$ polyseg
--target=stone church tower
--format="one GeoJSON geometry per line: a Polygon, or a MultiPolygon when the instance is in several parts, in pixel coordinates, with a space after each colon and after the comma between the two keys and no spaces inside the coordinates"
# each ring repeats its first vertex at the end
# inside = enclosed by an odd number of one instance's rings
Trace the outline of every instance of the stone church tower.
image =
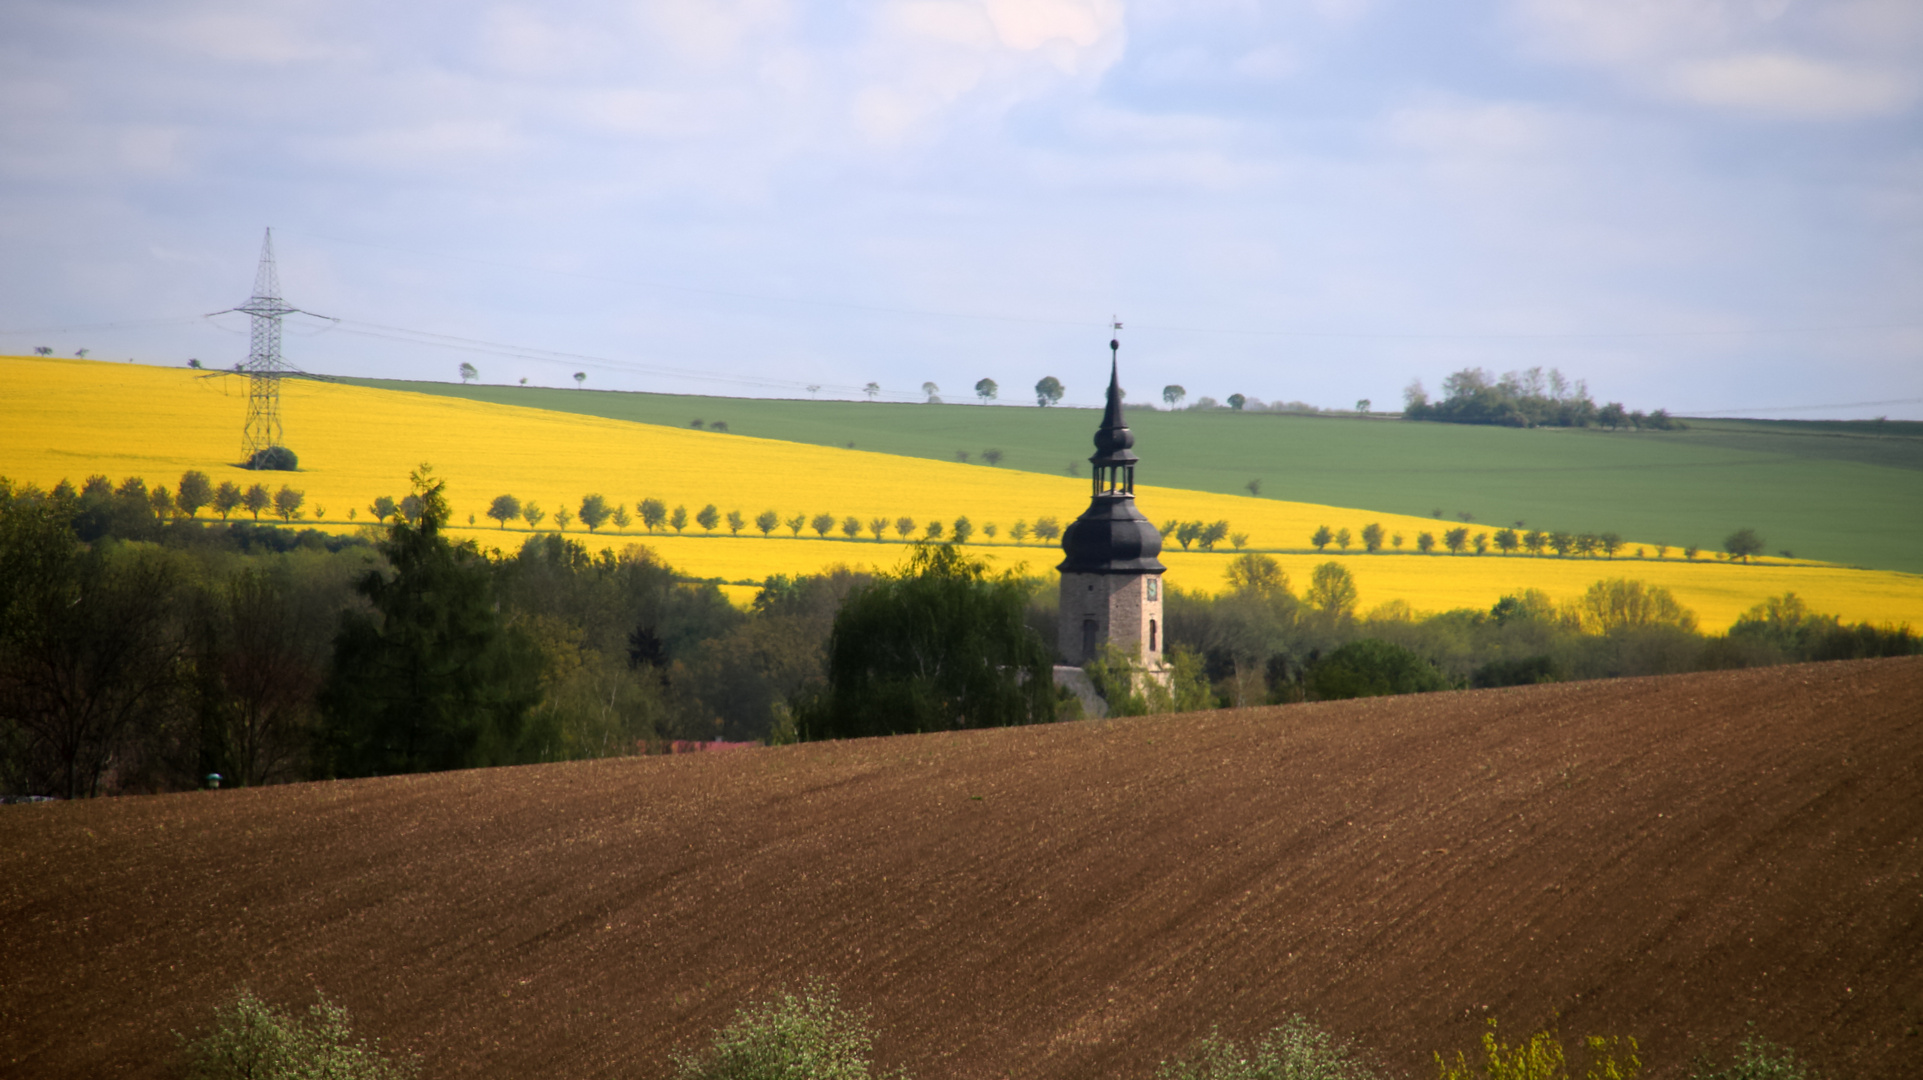
{"type": "Polygon", "coordinates": [[[1131,450],[1134,439],[1124,420],[1117,362],[1119,341],[1111,340],[1112,366],[1104,416],[1094,439],[1092,500],[1088,509],[1064,531],[1062,542],[1067,558],[1057,567],[1061,574],[1059,649],[1067,664],[1081,667],[1095,657],[1103,644],[1113,644],[1157,677],[1163,672],[1162,575],[1166,569],[1157,558],[1163,544],[1159,532],[1137,509],[1132,491],[1137,457],[1131,450]]]}

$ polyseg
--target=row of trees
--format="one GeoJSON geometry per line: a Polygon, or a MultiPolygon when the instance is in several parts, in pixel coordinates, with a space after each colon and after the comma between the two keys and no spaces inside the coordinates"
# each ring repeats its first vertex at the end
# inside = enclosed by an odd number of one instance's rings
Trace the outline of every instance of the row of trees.
{"type": "MultiPolygon", "coordinates": [[[[1623,538],[1615,532],[1582,533],[1504,528],[1491,532],[1472,532],[1465,526],[1442,531],[1440,544],[1453,555],[1472,550],[1478,556],[1493,546],[1506,556],[1520,549],[1539,557],[1547,550],[1558,556],[1594,557],[1598,552],[1611,559],[1624,547],[1623,538]]],[[[1345,551],[1358,541],[1368,553],[1381,552],[1385,541],[1398,550],[1404,546],[1406,536],[1399,532],[1389,535],[1379,523],[1370,523],[1354,534],[1346,527],[1333,530],[1323,524],[1311,535],[1310,542],[1319,552],[1332,543],[1345,551]]],[[[1764,542],[1754,529],[1742,528],[1725,537],[1723,551],[1732,560],[1744,561],[1764,551],[1764,542]]],[[[1416,535],[1415,550],[1426,553],[1434,551],[1438,543],[1437,535],[1423,530],[1416,535]]],[[[1681,550],[1686,560],[1695,560],[1701,552],[1698,547],[1686,544],[1681,550]]],[[[1662,543],[1655,546],[1657,560],[1667,558],[1671,546],[1662,543]]],[[[1637,558],[1645,557],[1645,548],[1636,548],[1637,558]]]]}
{"type": "Polygon", "coordinates": [[[1627,410],[1616,401],[1597,408],[1583,380],[1570,381],[1559,370],[1537,367],[1496,376],[1483,368],[1465,368],[1444,379],[1444,400],[1433,403],[1419,379],[1404,389],[1404,419],[1526,427],[1549,426],[1669,430],[1681,427],[1663,408],[1649,413],[1627,410]]]}
{"type": "Polygon", "coordinates": [[[67,481],[61,481],[53,494],[76,505],[82,531],[98,533],[104,529],[100,519],[131,513],[163,520],[179,518],[194,519],[202,509],[209,509],[224,521],[237,512],[246,512],[257,522],[265,512],[290,522],[303,516],[305,493],[282,484],[276,491],[257,483],[244,488],[228,480],[216,486],[204,472],[189,469],[174,490],[162,484],[149,488],[142,477],[128,477],[117,487],[103,475],[89,476],[77,490],[67,481]]]}
{"type": "MultiPolygon", "coordinates": [[[[639,521],[650,533],[667,528],[680,535],[692,524],[710,535],[725,524],[731,536],[751,527],[765,537],[784,527],[797,539],[806,528],[824,539],[837,532],[849,539],[859,539],[865,531],[874,541],[882,541],[891,530],[899,541],[920,538],[968,543],[978,531],[990,541],[1000,535],[1000,526],[991,522],[976,526],[965,514],[948,523],[936,518],[921,522],[910,516],[861,518],[854,515],[839,516],[828,512],[784,516],[771,509],[757,514],[752,520],[736,509],[724,514],[712,503],[690,514],[685,504],[669,509],[661,499],[647,498],[635,504],[639,521]]],[[[608,524],[624,530],[637,520],[621,503],[610,503],[600,494],[585,495],[576,514],[563,507],[553,512],[553,520],[561,531],[577,521],[593,532],[608,524]]],[[[537,504],[505,493],[491,501],[485,515],[505,528],[510,521],[524,520],[535,529],[550,515],[537,504]]],[[[1008,535],[1019,544],[1031,536],[1046,543],[1060,537],[1061,527],[1057,518],[1045,515],[1031,524],[1021,519],[1008,529],[1008,535]]],[[[419,516],[385,498],[374,505],[377,519],[397,512],[411,521],[419,516]]]]}

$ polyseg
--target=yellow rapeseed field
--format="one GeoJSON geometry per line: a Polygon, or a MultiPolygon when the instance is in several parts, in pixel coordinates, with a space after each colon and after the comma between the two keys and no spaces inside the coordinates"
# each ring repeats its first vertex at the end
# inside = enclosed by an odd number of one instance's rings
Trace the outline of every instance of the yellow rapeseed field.
{"type": "MultiPolygon", "coordinates": [[[[0,357],[6,395],[0,407],[0,475],[44,486],[97,474],[174,486],[185,469],[201,469],[215,481],[296,486],[321,527],[348,531],[367,522],[376,496],[405,496],[409,471],[426,461],[444,478],[458,522],[477,521],[455,533],[511,551],[527,536],[526,526],[500,531],[483,513],[494,496],[506,493],[549,511],[578,508],[584,494],[598,493],[629,508],[648,496],[687,509],[690,521],[683,535],[606,527],[591,537],[576,523],[567,531],[597,547],[645,543],[686,575],[737,580],[816,571],[830,565],[893,567],[905,552],[891,525],[900,516],[951,523],[959,516],[1001,527],[998,541],[969,546],[999,563],[1052,573],[1059,549],[1007,542],[1008,525],[1049,515],[1066,525],[1087,503],[1089,481],[349,386],[287,379],[282,392],[286,443],[300,455],[300,473],[253,473],[237,467],[247,388],[244,377],[81,360],[0,357]],[[723,524],[709,536],[691,519],[707,503],[753,520],[760,511],[889,520],[888,542],[821,540],[806,526],[797,540],[784,525],[766,540],[750,524],[738,538],[723,524]]],[[[1745,566],[1679,557],[1635,559],[1636,540],[1615,560],[1359,553],[1360,541],[1348,554],[1284,553],[1277,556],[1298,584],[1324,558],[1341,558],[1356,576],[1364,609],[1397,598],[1425,611],[1489,606],[1504,593],[1531,586],[1568,600],[1604,576],[1629,576],[1668,587],[1710,628],[1722,627],[1766,596],[1794,590],[1815,609],[1859,621],[1923,623],[1923,576],[1768,560],[1745,566]]],[[[1137,501],[1152,521],[1225,519],[1256,548],[1302,548],[1318,524],[1359,533],[1371,521],[1403,536],[1409,553],[1419,532],[1440,533],[1454,523],[1325,506],[1142,486],[1137,501]]],[[[1216,590],[1232,551],[1184,552],[1170,540],[1170,583],[1186,589],[1216,590]]]]}

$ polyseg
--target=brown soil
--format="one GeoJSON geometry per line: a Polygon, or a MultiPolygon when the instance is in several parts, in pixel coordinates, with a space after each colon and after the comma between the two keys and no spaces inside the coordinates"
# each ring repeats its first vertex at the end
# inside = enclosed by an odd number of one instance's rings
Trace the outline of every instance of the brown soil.
{"type": "Polygon", "coordinates": [[[740,1004],[823,975],[876,1015],[882,1060],[929,1078],[1142,1076],[1212,1026],[1243,1036],[1297,1011],[1356,1039],[1394,1072],[1431,1077],[1430,1050],[1471,1049],[1490,1015],[1512,1036],[1559,1018],[1563,1035],[1636,1034],[1655,1076],[1677,1076],[1695,1049],[1756,1030],[1848,1078],[1915,1077],[1923,1042],[1923,657],[1488,691],[770,749],[0,809],[0,1074],[35,1078],[169,1075],[178,1031],[198,1031],[238,983],[295,1006],[321,988],[376,1035],[425,1054],[428,1077],[665,1076],[669,1051],[695,1047],[740,1004]]]}

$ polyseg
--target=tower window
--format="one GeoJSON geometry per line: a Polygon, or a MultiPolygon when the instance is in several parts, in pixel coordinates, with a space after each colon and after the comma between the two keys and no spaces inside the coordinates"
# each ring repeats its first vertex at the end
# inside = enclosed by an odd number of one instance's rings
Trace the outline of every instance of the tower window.
{"type": "Polygon", "coordinates": [[[1084,660],[1092,659],[1096,653],[1098,633],[1098,625],[1094,619],[1084,619],[1082,626],[1082,652],[1084,660]]]}
{"type": "Polygon", "coordinates": [[[1156,620],[1150,618],[1149,623],[1149,651],[1153,652],[1158,651],[1158,629],[1156,620]]]}

